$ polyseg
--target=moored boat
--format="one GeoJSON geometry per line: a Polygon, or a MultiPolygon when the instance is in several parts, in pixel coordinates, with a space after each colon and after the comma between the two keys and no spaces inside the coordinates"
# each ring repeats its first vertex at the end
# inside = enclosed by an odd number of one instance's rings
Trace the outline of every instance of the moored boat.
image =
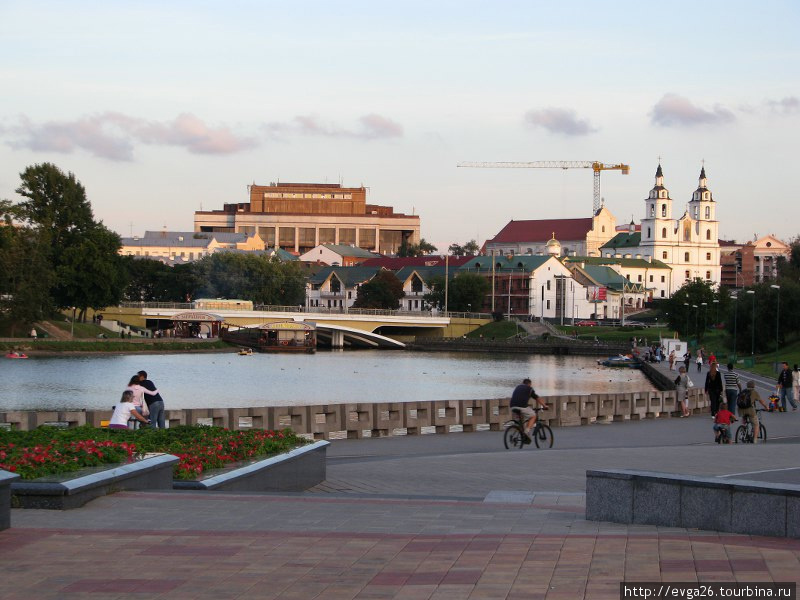
{"type": "Polygon", "coordinates": [[[229,326],[222,329],[221,337],[224,341],[261,352],[315,353],[316,349],[316,327],[310,323],[291,321],[281,321],[268,323],[255,327],[241,327],[235,329],[229,326]]]}
{"type": "Polygon", "coordinates": [[[640,368],[640,364],[638,360],[629,355],[616,355],[603,360],[599,360],[598,363],[603,366],[612,367],[640,368]]]}
{"type": "Polygon", "coordinates": [[[25,354],[17,351],[10,351],[6,353],[5,357],[11,359],[26,359],[29,357],[25,354]]]}

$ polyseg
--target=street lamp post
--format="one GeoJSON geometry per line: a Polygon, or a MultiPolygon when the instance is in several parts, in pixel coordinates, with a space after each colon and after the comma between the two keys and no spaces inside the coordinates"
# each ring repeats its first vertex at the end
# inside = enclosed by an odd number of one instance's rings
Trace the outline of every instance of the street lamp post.
{"type": "Polygon", "coordinates": [[[749,290],[745,293],[752,295],[753,300],[752,305],[753,309],[752,310],[752,326],[751,347],[751,358],[754,358],[754,351],[755,329],[755,290],[749,290]]]}
{"type": "Polygon", "coordinates": [[[778,370],[778,363],[779,341],[779,326],[780,304],[780,285],[774,284],[770,286],[772,289],[776,289],[777,293],[777,302],[776,325],[776,339],[775,362],[775,369],[778,370]]]}
{"type": "Polygon", "coordinates": [[[704,336],[707,328],[707,304],[708,303],[704,302],[700,304],[703,306],[704,312],[704,323],[703,334],[704,336]]]}
{"type": "Polygon", "coordinates": [[[735,364],[737,357],[737,327],[738,305],[738,295],[735,294],[730,296],[734,302],[734,333],[733,356],[733,361],[735,364]]]}
{"type": "Polygon", "coordinates": [[[687,302],[682,303],[684,304],[686,312],[686,329],[687,347],[688,349],[688,342],[690,335],[690,327],[689,318],[690,314],[689,307],[689,303],[687,302]]]}
{"type": "Polygon", "coordinates": [[[719,299],[715,299],[712,301],[715,305],[715,318],[714,327],[719,326],[719,299]]]}
{"type": "Polygon", "coordinates": [[[698,305],[694,304],[692,306],[695,310],[695,329],[697,337],[698,343],[699,344],[700,337],[698,325],[698,318],[699,312],[698,305]]]}

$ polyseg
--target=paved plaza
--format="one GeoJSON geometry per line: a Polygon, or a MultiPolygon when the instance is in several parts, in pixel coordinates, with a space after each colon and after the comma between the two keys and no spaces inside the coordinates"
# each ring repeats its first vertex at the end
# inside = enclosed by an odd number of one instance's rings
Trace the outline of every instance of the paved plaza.
{"type": "Polygon", "coordinates": [[[585,521],[584,516],[585,470],[597,468],[631,468],[742,479],[800,483],[800,413],[766,414],[769,444],[720,446],[712,443],[711,418],[703,415],[555,429],[555,448],[506,451],[499,431],[335,441],[329,446],[327,480],[309,492],[294,494],[167,492],[124,492],[104,497],[73,511],[12,510],[12,528],[0,533],[0,599],[248,598],[347,599],[530,599],[618,599],[620,581],[793,582],[800,580],[800,540],[725,534],[706,531],[585,521]]]}

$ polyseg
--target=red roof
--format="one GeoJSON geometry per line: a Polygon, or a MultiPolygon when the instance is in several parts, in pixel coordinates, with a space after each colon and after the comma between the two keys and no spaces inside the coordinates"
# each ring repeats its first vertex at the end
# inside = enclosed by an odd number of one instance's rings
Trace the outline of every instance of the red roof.
{"type": "MultiPolygon", "coordinates": [[[[439,254],[430,255],[415,257],[380,257],[370,258],[360,264],[362,266],[381,267],[392,270],[398,270],[404,267],[427,266],[445,266],[445,258],[439,254]]],[[[451,266],[458,267],[470,261],[473,257],[462,257],[450,256],[447,262],[451,266]]]]}
{"type": "Polygon", "coordinates": [[[559,219],[511,221],[490,241],[494,243],[543,242],[549,240],[554,236],[559,242],[585,240],[587,233],[592,229],[592,218],[578,218],[576,219],[559,219]]]}

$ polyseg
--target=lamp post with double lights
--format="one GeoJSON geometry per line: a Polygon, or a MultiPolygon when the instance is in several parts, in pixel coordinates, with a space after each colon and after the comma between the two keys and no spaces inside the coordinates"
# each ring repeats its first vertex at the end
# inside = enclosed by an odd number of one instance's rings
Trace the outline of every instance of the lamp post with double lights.
{"type": "Polygon", "coordinates": [[[779,329],[780,321],[779,323],[780,307],[780,285],[773,284],[769,287],[777,291],[777,301],[776,324],[776,338],[775,361],[775,370],[778,371],[778,363],[779,341],[779,329]]]}
{"type": "Polygon", "coordinates": [[[737,355],[737,328],[738,306],[738,294],[732,294],[731,298],[734,302],[734,333],[733,356],[733,362],[736,363],[737,355]]]}
{"type": "Polygon", "coordinates": [[[686,328],[687,348],[688,346],[688,342],[690,335],[690,325],[689,321],[690,313],[689,306],[690,306],[688,302],[684,302],[683,305],[684,304],[686,312],[686,328]]]}
{"type": "Polygon", "coordinates": [[[704,319],[703,336],[705,336],[705,333],[707,329],[707,303],[702,301],[701,306],[703,307],[704,313],[704,319]]]}
{"type": "Polygon", "coordinates": [[[752,296],[753,300],[752,305],[752,325],[751,348],[751,358],[754,359],[754,354],[755,332],[755,290],[747,290],[746,293],[752,296]]]}

